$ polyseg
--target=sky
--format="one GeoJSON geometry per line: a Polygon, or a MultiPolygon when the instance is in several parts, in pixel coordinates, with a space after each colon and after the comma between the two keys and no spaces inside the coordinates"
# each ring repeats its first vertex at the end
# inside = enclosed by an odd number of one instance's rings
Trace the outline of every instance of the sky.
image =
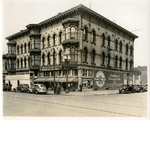
{"type": "Polygon", "coordinates": [[[82,4],[90,8],[101,15],[121,26],[126,29],[137,35],[139,38],[135,39],[134,48],[134,67],[141,66],[148,66],[149,50],[149,30],[150,26],[149,22],[150,14],[149,10],[150,2],[149,0],[25,0],[0,0],[1,4],[0,6],[1,10],[1,18],[2,22],[1,26],[2,30],[1,38],[2,46],[2,53],[7,53],[7,41],[5,38],[24,29],[26,29],[26,25],[33,23],[38,23],[43,21],[56,15],[60,12],[63,12],[67,10],[80,4],[82,4]]]}

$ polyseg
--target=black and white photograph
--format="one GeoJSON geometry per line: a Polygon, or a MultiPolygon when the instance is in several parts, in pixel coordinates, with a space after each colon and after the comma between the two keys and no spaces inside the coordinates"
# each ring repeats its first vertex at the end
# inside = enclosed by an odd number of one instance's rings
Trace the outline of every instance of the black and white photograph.
{"type": "Polygon", "coordinates": [[[41,149],[45,150],[50,149],[65,149],[69,150],[84,149],[108,150],[112,149],[119,150],[148,149],[145,133],[147,133],[147,125],[143,122],[149,120],[149,79],[150,21],[150,0],[0,0],[0,31],[1,69],[1,92],[0,115],[0,126],[5,122],[4,126],[0,129],[3,144],[0,144],[3,150],[14,149],[18,150],[27,149],[41,149]],[[34,121],[33,125],[30,121],[34,121]]]}

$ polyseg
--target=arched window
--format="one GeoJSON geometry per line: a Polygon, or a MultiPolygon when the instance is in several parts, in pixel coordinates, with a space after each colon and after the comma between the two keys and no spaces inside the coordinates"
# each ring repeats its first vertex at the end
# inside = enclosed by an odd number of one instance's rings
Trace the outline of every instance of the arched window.
{"type": "Polygon", "coordinates": [[[102,34],[102,46],[105,46],[105,36],[106,35],[102,34]]]}
{"type": "Polygon", "coordinates": [[[73,27],[71,27],[71,39],[75,39],[75,28],[73,27]]]}
{"type": "Polygon", "coordinates": [[[133,53],[133,47],[131,45],[130,50],[130,54],[132,57],[133,53]]]}
{"type": "Polygon", "coordinates": [[[126,59],[126,69],[128,69],[128,59],[126,59]]]}
{"type": "Polygon", "coordinates": [[[118,66],[118,56],[116,56],[115,59],[115,68],[119,67],[118,66]]]}
{"type": "Polygon", "coordinates": [[[21,54],[23,54],[23,45],[21,45],[21,54]]]}
{"type": "Polygon", "coordinates": [[[42,41],[42,47],[44,50],[45,46],[45,38],[43,38],[42,41]]]}
{"type": "Polygon", "coordinates": [[[35,67],[36,66],[40,66],[40,59],[38,55],[35,55],[34,60],[35,67]]]}
{"type": "Polygon", "coordinates": [[[28,50],[30,50],[30,41],[28,44],[28,50]]]}
{"type": "Polygon", "coordinates": [[[54,34],[53,37],[53,46],[57,45],[56,44],[56,34],[54,34]]]}
{"type": "Polygon", "coordinates": [[[70,57],[71,61],[75,61],[75,50],[76,49],[72,48],[70,50],[70,57]]]}
{"type": "Polygon", "coordinates": [[[115,43],[115,48],[117,52],[118,50],[118,40],[116,38],[115,43]]]}
{"type": "Polygon", "coordinates": [[[19,59],[17,59],[17,68],[19,68],[19,59]]]}
{"type": "Polygon", "coordinates": [[[111,40],[109,35],[107,39],[108,41],[108,48],[110,48],[110,44],[111,40]]]}
{"type": "Polygon", "coordinates": [[[40,48],[40,44],[38,39],[35,39],[34,42],[34,47],[35,49],[39,49],[40,48]]]}
{"type": "Polygon", "coordinates": [[[48,65],[51,65],[50,53],[49,52],[47,58],[48,56],[48,65]]]}
{"type": "Polygon", "coordinates": [[[102,56],[102,65],[106,64],[105,63],[105,53],[103,51],[102,56]]]}
{"type": "Polygon", "coordinates": [[[31,57],[31,65],[34,66],[35,64],[35,60],[33,59],[35,59],[33,54],[31,57]]]}
{"type": "Polygon", "coordinates": [[[17,47],[17,54],[19,54],[19,44],[17,47]]]}
{"type": "Polygon", "coordinates": [[[91,38],[91,42],[94,43],[96,43],[96,34],[95,30],[92,30],[91,38]]]}
{"type": "Polygon", "coordinates": [[[87,59],[87,48],[85,47],[83,51],[83,61],[85,61],[86,63],[87,59]]]}
{"type": "Polygon", "coordinates": [[[24,58],[24,68],[26,68],[26,58],[24,58]]]}
{"type": "Polygon", "coordinates": [[[23,59],[21,57],[21,68],[23,68],[23,59]]]}
{"type": "Polygon", "coordinates": [[[47,39],[48,45],[49,48],[50,46],[50,37],[49,35],[47,39]]]}
{"type": "Polygon", "coordinates": [[[62,43],[62,32],[60,32],[59,35],[59,43],[62,43]]]}
{"type": "Polygon", "coordinates": [[[134,69],[133,68],[133,62],[134,61],[130,60],[130,70],[134,69]]]}
{"type": "Polygon", "coordinates": [[[69,39],[69,28],[65,28],[65,39],[69,39]]]}
{"type": "Polygon", "coordinates": [[[110,54],[108,54],[108,61],[107,65],[110,66],[110,54]]]}
{"type": "Polygon", "coordinates": [[[119,52],[122,53],[122,41],[120,41],[119,48],[119,52]]]}
{"type": "Polygon", "coordinates": [[[43,52],[42,59],[43,67],[45,64],[45,54],[43,52]]]}
{"type": "Polygon", "coordinates": [[[95,50],[93,48],[91,55],[91,63],[94,64],[95,58],[95,50]]]}
{"type": "Polygon", "coordinates": [[[120,57],[120,63],[119,66],[121,70],[122,67],[122,57],[120,57]]]}
{"type": "Polygon", "coordinates": [[[24,53],[26,53],[26,42],[24,45],[24,53]]]}
{"type": "Polygon", "coordinates": [[[28,67],[30,67],[30,61],[31,57],[28,57],[28,67]]]}
{"type": "Polygon", "coordinates": [[[56,54],[55,56],[56,53],[54,49],[53,56],[53,66],[55,62],[55,66],[56,64],[56,54]]]}
{"type": "Polygon", "coordinates": [[[83,40],[87,41],[88,37],[88,31],[87,27],[84,27],[83,36],[83,40]]]}
{"type": "Polygon", "coordinates": [[[128,44],[126,44],[126,55],[128,55],[128,44]]]}
{"type": "Polygon", "coordinates": [[[62,51],[60,51],[59,54],[59,59],[60,65],[62,62],[62,58],[63,60],[62,55],[62,51]]]}

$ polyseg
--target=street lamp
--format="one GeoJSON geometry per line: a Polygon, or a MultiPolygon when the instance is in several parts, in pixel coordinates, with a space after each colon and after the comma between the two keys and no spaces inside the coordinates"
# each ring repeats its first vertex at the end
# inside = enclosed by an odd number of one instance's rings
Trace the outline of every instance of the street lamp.
{"type": "MultiPolygon", "coordinates": [[[[68,86],[68,68],[65,69],[67,69],[66,78],[66,89],[65,93],[69,93],[68,86]]],[[[69,64],[70,60],[70,56],[68,55],[66,55],[64,56],[65,64],[69,64]]]]}

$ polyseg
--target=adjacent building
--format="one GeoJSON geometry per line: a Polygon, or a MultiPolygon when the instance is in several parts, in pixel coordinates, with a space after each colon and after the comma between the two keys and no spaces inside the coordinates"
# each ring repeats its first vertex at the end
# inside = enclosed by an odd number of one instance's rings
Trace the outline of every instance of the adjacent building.
{"type": "MultiPolygon", "coordinates": [[[[108,88],[113,89],[120,87],[123,84],[135,84],[135,71],[133,70],[134,66],[134,42],[137,37],[136,35],[104,17],[83,5],[79,5],[77,6],[46,20],[36,24],[30,24],[25,27],[27,28],[7,37],[8,43],[8,54],[3,56],[4,64],[4,68],[7,68],[7,80],[11,81],[13,76],[13,81],[17,84],[30,80],[30,85],[34,82],[43,83],[49,87],[53,86],[54,78],[56,82],[60,82],[64,87],[66,83],[66,76],[68,71],[68,83],[78,89],[80,84],[84,84],[84,87],[91,88],[96,87],[100,89],[108,88]],[[69,59],[68,64],[71,66],[67,72],[67,68],[62,67],[65,58],[69,59]]],[[[140,77],[140,72],[136,72],[140,77]]]]}

